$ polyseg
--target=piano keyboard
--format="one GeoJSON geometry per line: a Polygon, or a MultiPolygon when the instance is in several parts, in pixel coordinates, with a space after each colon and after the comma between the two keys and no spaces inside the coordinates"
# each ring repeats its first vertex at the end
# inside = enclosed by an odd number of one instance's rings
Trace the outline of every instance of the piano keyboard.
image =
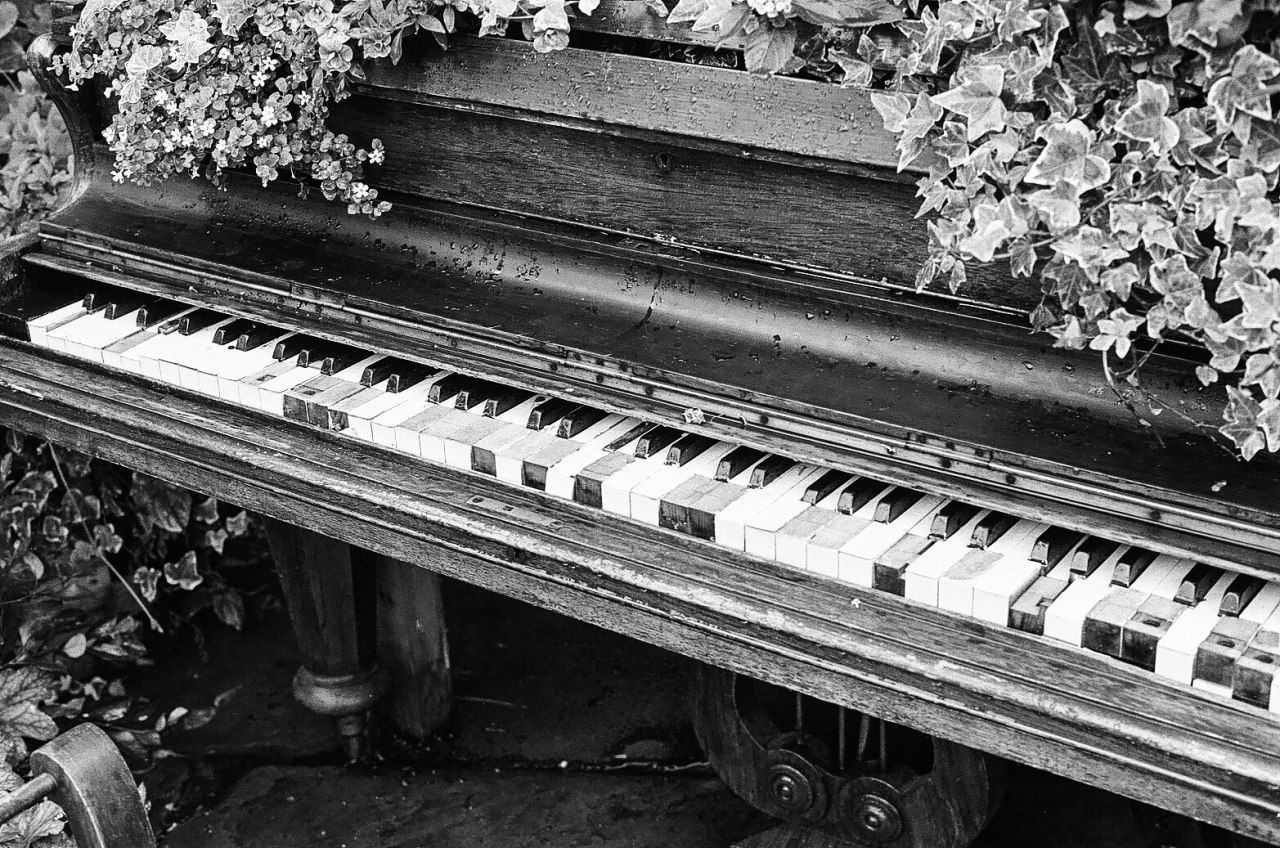
{"type": "Polygon", "coordinates": [[[1110,656],[1176,682],[1280,713],[1280,583],[1150,551],[860,476],[450,371],[135,292],[102,287],[73,302],[24,320],[34,345],[376,444],[440,464],[486,475],[830,578],[901,595],[910,600],[1110,656]]]}

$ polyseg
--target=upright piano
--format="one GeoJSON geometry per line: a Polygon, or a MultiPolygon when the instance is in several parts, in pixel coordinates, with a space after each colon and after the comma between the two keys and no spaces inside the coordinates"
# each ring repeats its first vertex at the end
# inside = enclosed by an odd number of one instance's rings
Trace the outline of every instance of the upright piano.
{"type": "MultiPolygon", "coordinates": [[[[786,822],[794,845],[967,845],[997,804],[1002,759],[1045,769],[1257,839],[1280,844],[1280,466],[1270,455],[1239,463],[1212,441],[1219,396],[1193,379],[1196,352],[1166,345],[1147,363],[1146,385],[1166,411],[1139,416],[1106,389],[1095,354],[1056,349],[1027,325],[1040,291],[998,266],[974,272],[960,295],[913,290],[926,242],[911,175],[895,173],[896,153],[864,91],[800,79],[753,77],[686,28],[660,26],[641,0],[607,0],[564,52],[538,56],[517,40],[458,37],[447,51],[416,44],[398,65],[374,64],[336,120],[355,140],[383,139],[387,157],[372,178],[395,208],[374,223],[284,185],[263,191],[250,175],[232,177],[226,192],[194,179],[147,187],[112,183],[100,102],[41,74],[76,135],[75,197],[8,257],[16,270],[0,291],[0,423],[248,507],[267,518],[307,660],[298,694],[351,723],[372,699],[448,698],[438,644],[423,646],[422,622],[371,638],[370,609],[384,613],[413,590],[405,574],[441,573],[656,644],[705,663],[694,688],[694,719],[712,762],[741,795],[786,822]],[[394,673],[415,650],[436,658],[433,686],[407,686],[394,673]],[[390,681],[369,684],[374,652],[390,681]],[[663,41],[647,56],[634,38],[663,41]]],[[[39,70],[59,46],[55,37],[32,51],[39,70]]]]}

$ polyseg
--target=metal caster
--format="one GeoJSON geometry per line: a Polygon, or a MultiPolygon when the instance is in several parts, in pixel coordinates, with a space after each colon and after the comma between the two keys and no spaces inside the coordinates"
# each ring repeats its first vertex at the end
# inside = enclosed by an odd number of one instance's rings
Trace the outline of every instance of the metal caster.
{"type": "Polygon", "coordinates": [[[692,700],[695,731],[712,765],[735,792],[762,811],[787,823],[782,827],[739,843],[738,848],[966,848],[993,816],[1003,791],[1003,765],[973,750],[859,713],[709,666],[702,666],[695,677],[692,700]]]}

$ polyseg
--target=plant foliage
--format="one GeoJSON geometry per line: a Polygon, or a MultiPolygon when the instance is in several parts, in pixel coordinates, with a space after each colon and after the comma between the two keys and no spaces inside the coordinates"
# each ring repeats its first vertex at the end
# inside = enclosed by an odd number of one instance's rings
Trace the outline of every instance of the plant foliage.
{"type": "Polygon", "coordinates": [[[1041,274],[1045,297],[1031,317],[1036,328],[1052,332],[1058,346],[1101,351],[1109,378],[1123,377],[1140,392],[1139,367],[1162,339],[1188,342],[1208,351],[1196,374],[1204,384],[1223,383],[1226,395],[1221,431],[1245,457],[1280,449],[1280,217],[1276,190],[1280,164],[1280,128],[1273,109],[1280,86],[1279,4],[1272,0],[1115,0],[1103,3],[1032,0],[944,0],[923,6],[899,26],[909,41],[897,63],[893,91],[872,95],[888,129],[899,135],[900,167],[920,169],[921,212],[939,213],[930,224],[930,258],[917,279],[920,287],[942,280],[954,291],[965,284],[966,263],[1008,260],[1014,275],[1041,274]]]}
{"type": "MultiPolygon", "coordinates": [[[[191,630],[191,619],[205,609],[226,624],[238,628],[245,618],[245,598],[216,570],[226,540],[247,533],[247,516],[158,481],[25,438],[11,430],[0,432],[4,442],[0,455],[0,707],[0,791],[11,789],[21,781],[14,769],[22,765],[30,747],[50,739],[68,725],[90,720],[104,728],[131,759],[142,763],[161,752],[160,732],[178,724],[195,727],[211,718],[211,709],[157,713],[148,703],[129,697],[120,675],[130,668],[148,663],[146,629],[191,630]]],[[[47,801],[0,827],[0,848],[69,846],[60,811],[47,801]]]]}

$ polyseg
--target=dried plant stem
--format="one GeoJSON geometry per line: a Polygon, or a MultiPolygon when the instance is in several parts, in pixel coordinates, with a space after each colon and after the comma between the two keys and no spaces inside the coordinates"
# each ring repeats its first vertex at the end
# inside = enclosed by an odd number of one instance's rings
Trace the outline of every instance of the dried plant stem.
{"type": "MultiPolygon", "coordinates": [[[[93,536],[77,508],[76,523],[85,535],[97,558],[108,568],[130,595],[147,619],[153,629],[160,633],[164,633],[164,628],[151,612],[144,600],[137,592],[129,580],[124,577],[119,571],[93,542],[93,536]]],[[[47,447],[57,476],[61,484],[68,491],[72,491],[53,443],[45,442],[47,447]]]]}

